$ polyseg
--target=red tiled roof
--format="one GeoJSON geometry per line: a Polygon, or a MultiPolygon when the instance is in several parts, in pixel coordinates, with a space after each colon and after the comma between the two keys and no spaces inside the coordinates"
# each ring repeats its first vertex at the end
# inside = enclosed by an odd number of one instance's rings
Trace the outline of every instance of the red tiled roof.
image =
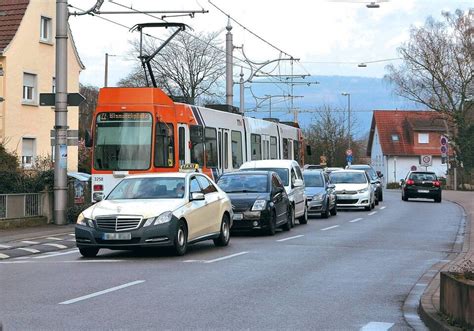
{"type": "Polygon", "coordinates": [[[439,138],[445,131],[445,125],[442,117],[438,112],[430,111],[378,111],[374,111],[370,133],[367,152],[370,157],[376,126],[379,137],[380,144],[384,155],[407,155],[425,155],[425,154],[437,156],[441,156],[439,138]],[[418,144],[417,135],[418,132],[429,133],[429,144],[418,144]],[[398,135],[399,141],[393,141],[392,135],[398,135]]]}
{"type": "Polygon", "coordinates": [[[29,0],[0,0],[0,52],[3,52],[15,35],[20,25],[22,19],[25,13],[27,7],[29,3],[29,0]]]}

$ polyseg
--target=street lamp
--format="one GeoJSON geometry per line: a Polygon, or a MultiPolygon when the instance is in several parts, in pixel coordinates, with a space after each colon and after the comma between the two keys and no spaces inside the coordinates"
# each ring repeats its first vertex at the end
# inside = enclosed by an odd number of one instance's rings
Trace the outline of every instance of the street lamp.
{"type": "Polygon", "coordinates": [[[113,57],[116,56],[116,55],[105,53],[105,66],[104,83],[104,87],[107,87],[108,83],[108,57],[111,56],[113,57]]]}
{"type": "Polygon", "coordinates": [[[343,96],[347,96],[348,98],[348,149],[351,149],[351,115],[350,100],[351,94],[347,92],[344,92],[340,94],[343,96]]]}

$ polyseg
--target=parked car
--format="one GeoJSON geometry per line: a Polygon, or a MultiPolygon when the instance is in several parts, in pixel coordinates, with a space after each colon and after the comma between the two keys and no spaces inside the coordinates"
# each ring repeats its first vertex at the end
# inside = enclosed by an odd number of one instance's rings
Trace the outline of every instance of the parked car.
{"type": "Polygon", "coordinates": [[[303,170],[309,170],[321,169],[325,168],[321,165],[311,164],[306,164],[305,166],[304,164],[303,170]]]}
{"type": "Polygon", "coordinates": [[[290,202],[290,209],[291,220],[292,227],[295,223],[295,218],[298,218],[300,224],[307,224],[308,218],[304,181],[302,173],[299,164],[293,160],[260,160],[256,161],[249,161],[244,163],[239,169],[243,171],[256,170],[264,170],[277,172],[284,186],[290,202]]]}
{"type": "Polygon", "coordinates": [[[344,170],[344,168],[340,167],[327,167],[323,169],[325,170],[323,171],[327,174],[330,174],[331,172],[340,170],[344,170]]]}
{"type": "Polygon", "coordinates": [[[383,201],[383,190],[382,183],[380,179],[383,175],[382,174],[377,172],[373,167],[367,164],[354,164],[347,167],[349,169],[353,169],[362,170],[366,171],[367,174],[371,180],[371,181],[375,182],[374,186],[376,198],[376,205],[377,203],[383,201]]]}
{"type": "Polygon", "coordinates": [[[335,185],[338,207],[343,208],[360,208],[362,207],[366,210],[372,210],[375,206],[375,192],[369,177],[364,170],[341,170],[339,171],[335,171],[330,174],[330,182],[335,185]]]}
{"type": "Polygon", "coordinates": [[[286,191],[277,173],[270,171],[242,171],[223,174],[217,183],[220,188],[227,193],[231,201],[234,214],[232,230],[263,230],[269,235],[275,235],[276,228],[280,227],[287,231],[291,230],[290,203],[286,191]]]}
{"type": "Polygon", "coordinates": [[[435,202],[442,202],[442,191],[441,184],[434,172],[418,171],[412,171],[407,174],[406,178],[401,180],[402,200],[406,201],[410,198],[423,198],[434,199],[435,202]]]}
{"type": "Polygon", "coordinates": [[[313,216],[319,214],[324,218],[328,218],[331,215],[337,215],[337,208],[336,195],[334,190],[336,185],[330,184],[327,176],[322,170],[306,170],[302,172],[305,182],[305,192],[307,197],[308,211],[308,216],[313,216]]]}
{"type": "Polygon", "coordinates": [[[75,229],[76,244],[81,254],[86,257],[95,257],[101,248],[116,249],[130,249],[145,247],[172,246],[177,255],[185,255],[188,244],[212,238],[216,246],[226,246],[229,242],[233,214],[230,199],[210,178],[202,174],[194,173],[168,173],[130,176],[123,179],[119,182],[106,198],[85,210],[79,215],[75,229]]]}

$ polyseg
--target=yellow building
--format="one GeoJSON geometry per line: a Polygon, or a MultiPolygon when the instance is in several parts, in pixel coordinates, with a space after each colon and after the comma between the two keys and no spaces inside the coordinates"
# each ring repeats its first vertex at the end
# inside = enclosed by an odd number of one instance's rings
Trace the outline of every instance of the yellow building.
{"type": "MultiPolygon", "coordinates": [[[[56,0],[1,0],[0,5],[0,97],[4,99],[0,104],[0,140],[8,150],[17,154],[23,167],[28,168],[32,166],[38,156],[51,156],[53,151],[50,138],[50,131],[54,128],[55,118],[54,108],[39,106],[39,93],[51,93],[55,91],[55,30],[56,0]]],[[[69,33],[68,46],[68,93],[79,92],[79,74],[84,68],[77,53],[71,33],[69,33]]],[[[68,146],[68,170],[77,170],[78,156],[78,146],[68,146]]],[[[68,107],[68,125],[70,130],[78,130],[78,107],[68,107]]]]}

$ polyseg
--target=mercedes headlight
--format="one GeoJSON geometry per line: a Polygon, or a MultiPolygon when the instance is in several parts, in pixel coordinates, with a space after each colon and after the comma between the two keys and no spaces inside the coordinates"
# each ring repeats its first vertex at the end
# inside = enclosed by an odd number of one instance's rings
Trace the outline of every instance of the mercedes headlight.
{"type": "Polygon", "coordinates": [[[367,187],[363,189],[356,191],[359,193],[364,193],[368,191],[368,188],[367,187]]]}
{"type": "Polygon", "coordinates": [[[94,227],[93,225],[93,221],[90,219],[86,218],[83,214],[84,213],[80,213],[77,219],[76,224],[85,226],[94,227]]]}
{"type": "Polygon", "coordinates": [[[252,208],[253,211],[260,211],[265,209],[266,205],[266,200],[256,200],[253,205],[252,208]]]}
{"type": "Polygon", "coordinates": [[[313,196],[313,201],[319,201],[323,200],[324,196],[324,194],[317,194],[313,196]]]}
{"type": "Polygon", "coordinates": [[[157,225],[167,223],[171,221],[173,215],[171,211],[167,211],[163,213],[156,217],[148,218],[145,223],[144,226],[144,227],[152,225],[157,225]]]}

